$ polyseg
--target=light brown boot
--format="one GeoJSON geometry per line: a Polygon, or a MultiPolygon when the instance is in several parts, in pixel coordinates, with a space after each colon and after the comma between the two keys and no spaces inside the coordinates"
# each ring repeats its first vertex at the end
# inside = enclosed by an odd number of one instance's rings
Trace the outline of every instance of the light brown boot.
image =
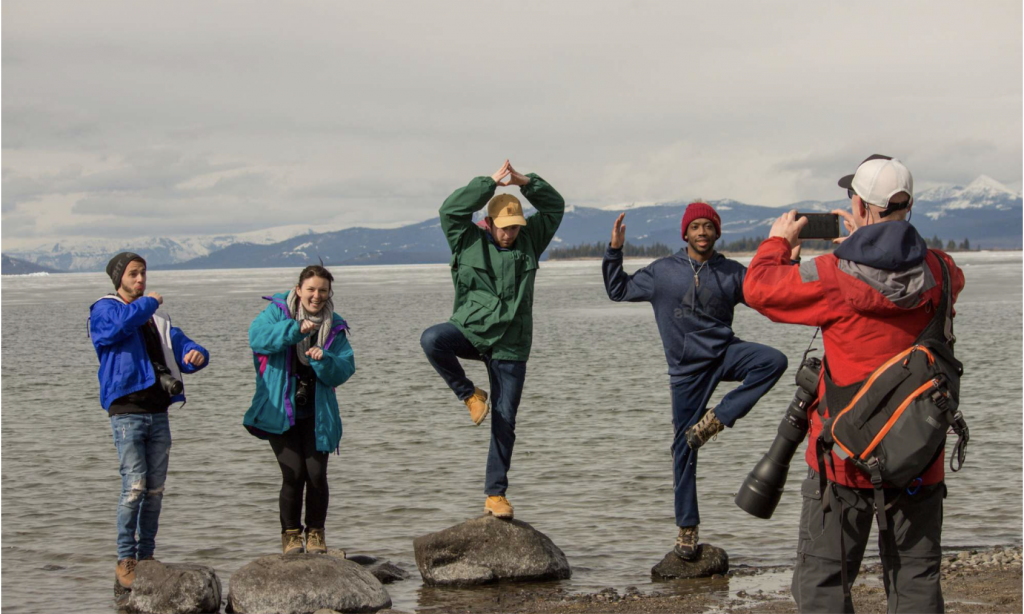
{"type": "Polygon", "coordinates": [[[301,529],[291,529],[282,533],[282,542],[283,554],[300,554],[304,552],[304,546],[301,529]]]}
{"type": "Polygon", "coordinates": [[[697,525],[686,527],[680,527],[673,551],[680,558],[686,560],[693,560],[697,558],[698,552],[698,545],[699,531],[697,525]]]}
{"type": "Polygon", "coordinates": [[[137,562],[133,557],[128,559],[122,559],[118,561],[115,571],[115,575],[118,583],[122,588],[130,589],[135,579],[135,569],[137,562]]]}
{"type": "Polygon", "coordinates": [[[309,554],[327,554],[327,548],[325,538],[325,531],[323,528],[317,529],[311,528],[307,528],[306,533],[306,538],[305,551],[309,554]]]}
{"type": "Polygon", "coordinates": [[[489,411],[489,405],[487,402],[488,396],[486,392],[476,387],[474,394],[469,398],[464,401],[469,410],[471,418],[475,425],[479,425],[486,417],[489,411]]]}
{"type": "Polygon", "coordinates": [[[497,518],[508,519],[512,519],[514,515],[514,511],[513,507],[505,496],[488,496],[485,503],[485,512],[497,518]]]}
{"type": "Polygon", "coordinates": [[[710,440],[716,440],[719,433],[726,428],[718,419],[713,410],[708,410],[699,422],[685,432],[685,438],[688,446],[695,451],[710,440]]]}

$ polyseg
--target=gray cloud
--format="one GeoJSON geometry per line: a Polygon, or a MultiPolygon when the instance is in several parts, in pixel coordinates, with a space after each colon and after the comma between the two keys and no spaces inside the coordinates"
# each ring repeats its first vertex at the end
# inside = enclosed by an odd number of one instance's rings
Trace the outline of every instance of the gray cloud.
{"type": "Polygon", "coordinates": [[[186,234],[235,231],[329,218],[356,225],[431,217],[446,194],[475,175],[491,173],[507,156],[523,170],[539,171],[576,204],[666,200],[697,195],[771,205],[834,197],[835,179],[872,151],[888,151],[908,161],[919,183],[966,182],[983,173],[1013,185],[1021,182],[1021,3],[1006,0],[972,4],[955,1],[887,4],[885,15],[844,4],[781,5],[751,1],[741,6],[660,1],[617,3],[531,1],[517,5],[473,2],[280,4],[81,2],[62,0],[39,12],[31,3],[6,3],[3,24],[3,238],[6,245],[60,235],[150,234],[155,215],[138,211],[168,211],[164,224],[186,234]],[[31,216],[37,223],[19,226],[14,216],[31,216]]]}

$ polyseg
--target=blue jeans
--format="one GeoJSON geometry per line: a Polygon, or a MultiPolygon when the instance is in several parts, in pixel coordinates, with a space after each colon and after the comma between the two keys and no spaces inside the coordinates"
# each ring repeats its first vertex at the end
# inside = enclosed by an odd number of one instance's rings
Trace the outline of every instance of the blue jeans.
{"type": "Polygon", "coordinates": [[[672,445],[676,525],[681,527],[698,525],[700,521],[697,500],[696,481],[697,451],[690,448],[685,439],[685,432],[702,418],[706,412],[708,403],[718,384],[723,381],[742,381],[741,385],[724,396],[721,402],[714,410],[716,417],[729,429],[751,410],[761,397],[775,385],[787,368],[787,359],[780,351],[764,345],[736,340],[728,346],[722,356],[702,372],[672,379],[671,385],[674,437],[672,445]]]}
{"type": "Polygon", "coordinates": [[[489,378],[491,411],[491,439],[486,468],[485,495],[504,495],[508,487],[508,476],[515,439],[515,422],[526,374],[526,361],[495,360],[480,354],[456,326],[450,323],[442,323],[429,328],[421,335],[421,345],[430,363],[460,400],[465,400],[472,396],[476,386],[468,379],[459,359],[481,361],[485,363],[489,378]]]}
{"type": "Polygon", "coordinates": [[[118,453],[122,486],[117,515],[118,534],[117,539],[118,559],[153,557],[171,446],[171,438],[168,413],[153,414],[118,414],[110,417],[115,445],[118,453]]]}

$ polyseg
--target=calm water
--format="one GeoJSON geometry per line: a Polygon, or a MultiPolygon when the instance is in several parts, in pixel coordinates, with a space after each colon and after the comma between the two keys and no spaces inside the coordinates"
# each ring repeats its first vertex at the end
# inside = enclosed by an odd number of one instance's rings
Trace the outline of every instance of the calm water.
{"type": "MultiPolygon", "coordinates": [[[[548,534],[567,554],[575,574],[563,587],[581,591],[632,585],[653,591],[648,571],[673,544],[670,405],[665,362],[650,306],[611,303],[604,293],[598,262],[544,263],[537,282],[534,348],[520,412],[509,496],[519,517],[548,534]]],[[[9,612],[110,612],[115,559],[115,513],[121,483],[108,420],[99,406],[95,355],[84,326],[89,303],[111,288],[102,273],[2,279],[2,446],[2,607],[9,612]]],[[[450,276],[445,266],[337,268],[336,306],[352,326],[358,373],[339,390],[345,429],[341,455],[330,458],[331,503],[327,526],[330,546],[385,557],[413,571],[414,579],[389,586],[396,609],[440,609],[481,595],[481,591],[431,590],[420,585],[412,550],[412,538],[479,515],[489,429],[472,427],[464,408],[429,367],[417,342],[422,329],[449,318],[452,299],[450,276]]],[[[158,542],[157,558],[170,562],[196,562],[216,567],[226,591],[231,573],[258,556],[280,550],[277,499],[280,474],[268,443],[250,437],[240,424],[255,385],[245,330],[264,303],[259,296],[288,289],[298,269],[152,272],[149,288],[162,293],[174,322],[213,353],[210,368],[185,380],[190,403],[172,413],[173,448],[158,542]]],[[[948,477],[944,545],[1021,544],[1022,442],[1022,261],[1020,252],[957,255],[968,282],[957,306],[958,354],[966,365],[961,394],[973,437],[964,471],[948,477]]],[[[790,488],[771,522],[754,519],[733,505],[735,490],[769,444],[793,390],[790,372],[750,415],[700,453],[701,539],[727,548],[734,564],[786,564],[793,560],[800,494],[790,488]]],[[[813,330],[772,324],[752,310],[739,307],[734,327],[741,338],[773,345],[788,354],[793,369],[813,330]]],[[[486,382],[483,366],[473,364],[469,374],[486,382]]],[[[791,483],[802,475],[803,463],[794,463],[791,483]]]]}

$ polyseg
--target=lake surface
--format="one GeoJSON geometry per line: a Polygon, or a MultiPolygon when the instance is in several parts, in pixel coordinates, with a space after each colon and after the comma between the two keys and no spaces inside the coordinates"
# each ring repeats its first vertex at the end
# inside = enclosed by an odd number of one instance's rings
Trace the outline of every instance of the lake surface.
{"type": "MultiPolygon", "coordinates": [[[[566,553],[575,575],[560,586],[580,591],[634,585],[644,591],[672,589],[672,585],[651,584],[649,570],[674,543],[670,442],[672,431],[666,365],[650,305],[611,303],[604,294],[599,261],[543,263],[537,280],[534,347],[519,415],[509,494],[517,515],[551,537],[566,553]]],[[[345,427],[340,453],[329,464],[331,500],[326,530],[329,546],[391,559],[412,572],[412,579],[387,587],[398,610],[442,609],[504,589],[440,590],[423,588],[415,568],[412,539],[481,514],[489,427],[472,427],[466,411],[427,363],[419,346],[420,332],[450,316],[453,292],[446,266],[336,267],[335,307],[351,324],[358,373],[338,391],[345,427]]],[[[98,404],[97,360],[85,327],[89,304],[112,287],[103,273],[2,279],[2,607],[9,612],[110,612],[116,549],[115,513],[121,487],[108,417],[98,404]]],[[[171,412],[173,446],[157,548],[159,560],[213,565],[227,590],[231,573],[256,557],[281,550],[277,502],[281,475],[268,443],[251,437],[240,425],[255,386],[246,330],[268,295],[293,286],[299,269],[151,272],[148,289],[162,293],[173,322],[213,354],[208,369],[185,380],[189,404],[171,412]]],[[[963,471],[947,476],[944,546],[1020,544],[1022,532],[1022,257],[1020,252],[955,254],[968,280],[957,306],[957,353],[965,365],[961,403],[972,437],[963,471]]],[[[726,548],[733,564],[790,564],[794,557],[800,497],[794,486],[804,472],[801,447],[780,506],[771,521],[755,519],[733,505],[736,489],[769,445],[794,389],[792,375],[813,331],[805,327],[777,325],[741,305],[733,325],[740,338],[776,346],[790,357],[790,372],[748,417],[702,450],[698,484],[703,540],[726,548]]],[[[483,365],[469,364],[470,377],[486,382],[483,365]]],[[[715,402],[733,385],[722,384],[715,402]]]]}

